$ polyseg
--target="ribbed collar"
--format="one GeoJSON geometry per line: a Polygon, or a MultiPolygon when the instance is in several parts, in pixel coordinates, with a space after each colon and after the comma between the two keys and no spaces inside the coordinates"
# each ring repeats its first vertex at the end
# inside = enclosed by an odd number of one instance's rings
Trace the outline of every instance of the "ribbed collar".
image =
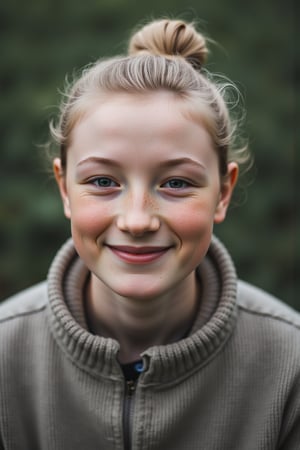
{"type": "MultiPolygon", "coordinates": [[[[189,372],[201,367],[210,358],[224,345],[232,332],[236,321],[236,300],[237,280],[234,266],[226,249],[214,236],[207,255],[198,268],[197,273],[201,281],[202,292],[199,310],[189,336],[175,343],[151,347],[143,353],[145,371],[141,379],[142,383],[163,383],[170,382],[183,376],[188,376],[189,372]]],[[[77,254],[70,238],[57,254],[51,266],[48,277],[48,283],[49,305],[48,309],[50,325],[59,346],[74,363],[95,376],[118,378],[122,377],[117,358],[119,347],[118,342],[112,339],[94,335],[88,331],[83,307],[82,294],[88,275],[88,270],[77,254]]]]}

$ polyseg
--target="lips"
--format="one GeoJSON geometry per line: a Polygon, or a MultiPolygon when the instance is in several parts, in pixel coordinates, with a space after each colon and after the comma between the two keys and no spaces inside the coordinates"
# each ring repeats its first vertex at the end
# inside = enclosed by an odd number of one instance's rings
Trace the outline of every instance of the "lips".
{"type": "Polygon", "coordinates": [[[157,260],[161,258],[171,247],[159,246],[138,246],[140,247],[133,246],[119,245],[115,246],[111,245],[106,246],[120,259],[128,263],[136,264],[140,264],[152,262],[157,260]]]}

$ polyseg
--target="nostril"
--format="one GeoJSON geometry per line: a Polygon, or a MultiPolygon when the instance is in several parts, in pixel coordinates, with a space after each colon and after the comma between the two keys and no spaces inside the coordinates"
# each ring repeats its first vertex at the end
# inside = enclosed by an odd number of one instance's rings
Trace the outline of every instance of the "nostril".
{"type": "Polygon", "coordinates": [[[120,215],[117,219],[117,226],[121,231],[125,231],[137,236],[139,235],[143,235],[144,233],[157,231],[160,227],[160,220],[158,216],[151,215],[147,213],[140,213],[142,212],[137,213],[133,211],[128,212],[130,213],[120,215]]]}

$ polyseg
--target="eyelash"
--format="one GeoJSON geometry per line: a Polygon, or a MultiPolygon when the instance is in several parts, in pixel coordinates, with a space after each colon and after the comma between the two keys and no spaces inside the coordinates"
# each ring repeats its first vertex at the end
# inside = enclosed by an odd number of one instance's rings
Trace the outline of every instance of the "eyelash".
{"type": "Polygon", "coordinates": [[[191,183],[185,180],[178,178],[173,178],[162,184],[162,187],[167,187],[170,189],[178,190],[186,188],[192,185],[191,184],[191,183]],[[178,183],[182,185],[180,186],[176,185],[171,186],[167,186],[165,185],[170,184],[173,182],[174,184],[174,182],[178,184],[178,183]]]}
{"type": "Polygon", "coordinates": [[[88,181],[90,182],[88,183],[92,184],[97,187],[102,188],[106,188],[119,187],[119,184],[110,178],[108,177],[104,177],[97,177],[88,181]],[[108,184],[103,184],[101,185],[99,181],[101,180],[106,180],[104,181],[110,183],[108,184]]]}

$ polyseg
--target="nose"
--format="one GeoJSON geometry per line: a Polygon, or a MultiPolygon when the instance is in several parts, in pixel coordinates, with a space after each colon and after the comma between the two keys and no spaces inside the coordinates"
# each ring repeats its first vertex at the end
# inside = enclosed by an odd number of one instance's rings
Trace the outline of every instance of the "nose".
{"type": "Polygon", "coordinates": [[[142,193],[140,189],[135,193],[129,193],[123,201],[120,212],[117,218],[117,225],[120,230],[127,232],[135,236],[141,236],[147,233],[157,231],[160,227],[160,219],[158,213],[158,209],[150,194],[146,192],[142,193]]]}

